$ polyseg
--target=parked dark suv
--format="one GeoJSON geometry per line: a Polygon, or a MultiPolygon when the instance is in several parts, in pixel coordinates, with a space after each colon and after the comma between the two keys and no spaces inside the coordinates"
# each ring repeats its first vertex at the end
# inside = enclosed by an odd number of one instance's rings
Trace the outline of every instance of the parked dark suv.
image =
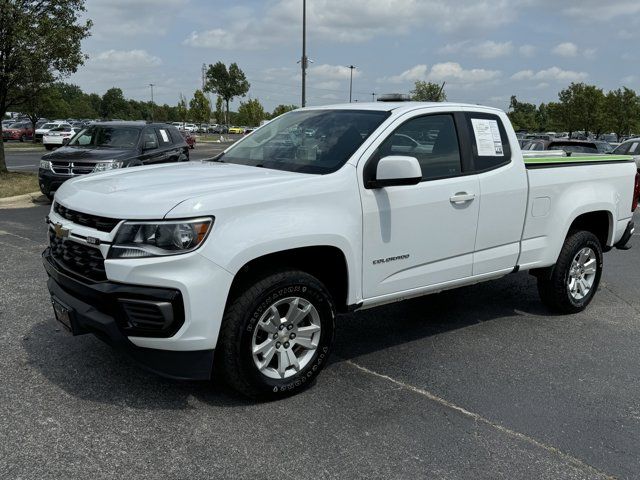
{"type": "Polygon", "coordinates": [[[63,182],[78,175],[129,167],[152,164],[185,161],[189,160],[188,146],[181,134],[175,127],[164,124],[150,124],[139,122],[104,122],[92,124],[81,130],[60,148],[42,157],[39,170],[39,183],[41,192],[50,198],[63,182]]]}

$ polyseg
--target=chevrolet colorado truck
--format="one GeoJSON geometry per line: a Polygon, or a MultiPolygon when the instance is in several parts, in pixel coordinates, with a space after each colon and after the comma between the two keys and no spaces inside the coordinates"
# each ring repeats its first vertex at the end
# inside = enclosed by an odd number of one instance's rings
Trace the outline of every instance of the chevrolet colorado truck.
{"type": "Polygon", "coordinates": [[[336,315],[501,277],[524,269],[536,276],[541,300],[555,312],[572,313],[585,309],[596,293],[603,267],[603,253],[615,247],[625,249],[634,229],[632,218],[640,193],[636,166],[629,156],[524,157],[506,113],[493,108],[451,103],[361,103],[296,110],[271,121],[208,162],[150,166],[91,174],[66,181],[58,190],[48,218],[50,246],[42,253],[55,316],[75,335],[91,333],[125,350],[147,369],[175,379],[208,379],[218,374],[234,388],[252,397],[276,397],[292,394],[309,385],[329,359],[336,315]]]}

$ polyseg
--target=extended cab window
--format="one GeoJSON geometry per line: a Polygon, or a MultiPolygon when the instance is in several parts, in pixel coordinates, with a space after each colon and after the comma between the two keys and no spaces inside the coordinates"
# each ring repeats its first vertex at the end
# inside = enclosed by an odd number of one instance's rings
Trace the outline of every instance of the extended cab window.
{"type": "MultiPolygon", "coordinates": [[[[510,163],[511,159],[511,150],[506,131],[501,120],[497,115],[478,112],[467,113],[467,122],[469,131],[471,135],[471,142],[475,171],[480,172],[490,170],[510,163]]],[[[536,150],[540,148],[537,146],[529,149],[536,150]]]]}
{"type": "Polygon", "coordinates": [[[418,159],[422,170],[423,180],[428,180],[455,176],[461,174],[461,159],[457,133],[452,115],[445,114],[443,115],[431,115],[415,118],[408,121],[395,130],[380,146],[377,153],[378,158],[394,155],[410,156],[418,159]]]}

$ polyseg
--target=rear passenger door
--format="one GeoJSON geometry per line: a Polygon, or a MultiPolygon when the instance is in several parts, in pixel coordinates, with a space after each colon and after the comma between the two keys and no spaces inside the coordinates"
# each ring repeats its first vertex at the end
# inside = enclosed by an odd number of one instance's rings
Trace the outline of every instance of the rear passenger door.
{"type": "Polygon", "coordinates": [[[179,160],[180,153],[177,147],[174,143],[168,128],[156,127],[155,129],[156,133],[159,143],[160,148],[163,152],[162,162],[175,162],[179,160]]]}
{"type": "Polygon", "coordinates": [[[472,111],[468,108],[465,117],[466,128],[470,136],[470,154],[474,171],[479,181],[479,214],[473,265],[473,276],[509,270],[515,268],[520,252],[520,245],[527,208],[528,194],[528,185],[526,169],[521,157],[520,150],[514,133],[507,134],[506,127],[508,120],[502,112],[484,111],[472,111]]]}
{"type": "Polygon", "coordinates": [[[144,165],[162,162],[164,157],[164,150],[160,148],[158,137],[154,128],[150,127],[145,127],[142,134],[142,151],[141,160],[144,165]]]}
{"type": "Polygon", "coordinates": [[[473,255],[479,207],[479,183],[476,175],[469,171],[469,163],[462,148],[459,136],[465,114],[431,108],[409,113],[399,118],[389,127],[388,132],[374,142],[358,165],[362,180],[361,195],[363,214],[363,297],[367,299],[389,295],[396,297],[400,293],[460,280],[472,276],[473,255]],[[417,158],[422,168],[422,181],[416,185],[368,188],[367,183],[376,170],[379,159],[393,155],[411,156],[417,158]]]}

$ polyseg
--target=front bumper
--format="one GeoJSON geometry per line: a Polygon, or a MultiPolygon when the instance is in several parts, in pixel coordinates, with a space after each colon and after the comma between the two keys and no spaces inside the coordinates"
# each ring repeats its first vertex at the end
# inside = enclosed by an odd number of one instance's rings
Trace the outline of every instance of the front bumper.
{"type": "Polygon", "coordinates": [[[40,168],[38,172],[38,177],[39,185],[41,192],[45,195],[50,195],[59,189],[62,184],[73,177],[69,175],[60,175],[53,172],[49,169],[44,169],[40,168]]]}
{"type": "Polygon", "coordinates": [[[122,309],[122,302],[131,300],[153,304],[171,304],[173,313],[167,313],[168,328],[181,328],[183,319],[178,318],[184,310],[180,293],[173,289],[140,286],[113,282],[85,282],[61,270],[52,258],[48,248],[43,254],[43,263],[49,277],[47,285],[52,296],[72,310],[71,320],[74,335],[91,333],[127,354],[143,367],[165,377],[184,380],[205,380],[211,378],[214,349],[177,351],[142,347],[134,345],[127,334],[127,327],[130,323],[126,309],[122,309]]]}

